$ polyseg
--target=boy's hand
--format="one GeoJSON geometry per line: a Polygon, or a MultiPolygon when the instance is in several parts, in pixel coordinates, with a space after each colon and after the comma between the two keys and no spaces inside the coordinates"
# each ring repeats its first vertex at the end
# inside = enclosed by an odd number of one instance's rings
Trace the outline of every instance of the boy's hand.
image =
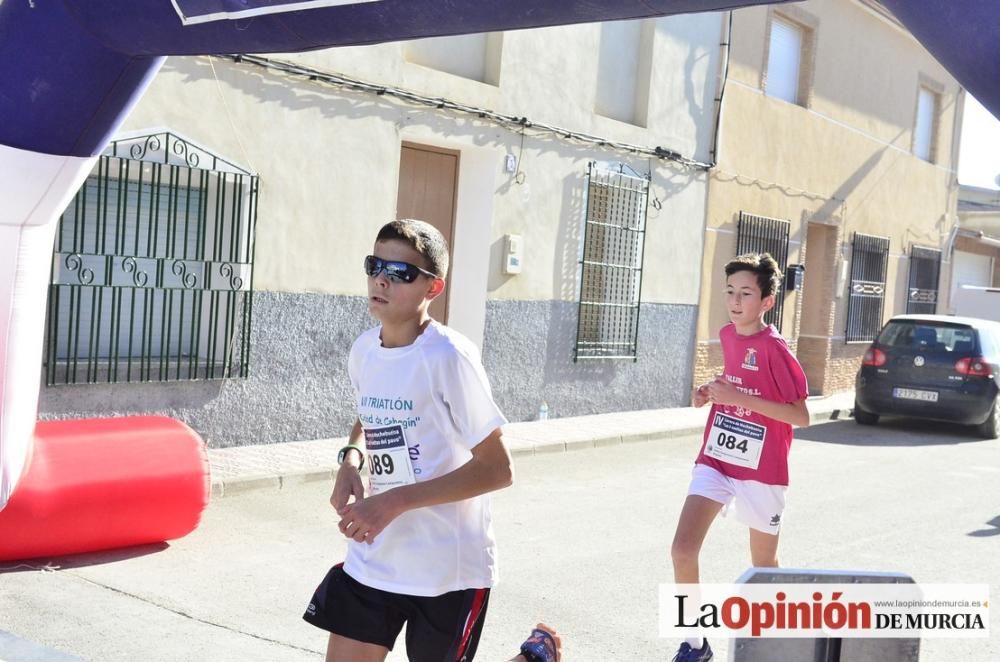
{"type": "Polygon", "coordinates": [[[348,504],[350,497],[354,496],[354,504],[364,499],[364,485],[357,467],[345,462],[337,471],[334,488],[330,498],[330,503],[339,515],[343,516],[343,511],[348,504]]]}
{"type": "Polygon", "coordinates": [[[342,518],[339,524],[339,529],[345,536],[358,542],[370,543],[397,517],[404,511],[394,490],[390,490],[381,494],[371,496],[357,501],[345,507],[340,513],[342,518]]]}
{"type": "Polygon", "coordinates": [[[733,385],[721,376],[718,376],[715,381],[707,385],[708,395],[708,400],[714,403],[726,405],[739,405],[743,394],[733,385]]]}
{"type": "Polygon", "coordinates": [[[703,384],[692,391],[692,402],[694,407],[703,407],[708,401],[709,397],[708,384],[703,384]]]}

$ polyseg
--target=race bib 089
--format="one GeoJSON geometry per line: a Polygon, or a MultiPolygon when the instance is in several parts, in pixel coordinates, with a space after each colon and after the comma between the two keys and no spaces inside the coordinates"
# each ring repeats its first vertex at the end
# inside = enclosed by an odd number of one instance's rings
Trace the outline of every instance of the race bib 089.
{"type": "Polygon", "coordinates": [[[705,455],[730,464],[751,469],[757,469],[765,439],[766,428],[760,425],[716,411],[705,447],[705,455]]]}
{"type": "Polygon", "coordinates": [[[402,427],[398,425],[364,430],[369,471],[370,491],[372,495],[415,482],[414,474],[402,427]]]}

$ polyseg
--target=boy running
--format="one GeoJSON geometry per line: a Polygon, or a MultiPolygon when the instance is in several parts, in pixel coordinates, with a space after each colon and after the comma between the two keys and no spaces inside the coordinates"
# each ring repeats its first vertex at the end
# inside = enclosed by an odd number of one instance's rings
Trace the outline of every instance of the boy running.
{"type": "MultiPolygon", "coordinates": [[[[788,479],[788,456],[792,438],[792,426],[807,426],[810,418],[805,402],[809,390],[800,364],[776,329],[763,323],[764,314],[773,307],[782,275],[775,260],[768,253],[741,255],[725,266],[727,309],[731,322],[719,331],[724,358],[724,374],[694,390],[693,403],[696,408],[712,402],[701,449],[694,468],[688,494],[682,508],[671,549],[676,584],[699,583],[699,553],[709,528],[719,512],[733,505],[736,519],[749,527],[750,552],[754,567],[778,567],[777,549],[788,479]]],[[[674,662],[707,662],[713,658],[711,647],[703,637],[687,639],[680,647],[674,662]]]]}
{"type": "Polygon", "coordinates": [[[341,518],[338,529],[350,540],[345,562],[332,567],[316,591],[303,618],[330,633],[326,661],[384,661],[405,623],[407,659],[415,662],[472,661],[481,635],[491,588],[497,580],[496,557],[488,492],[511,485],[513,478],[511,459],[499,429],[506,421],[494,401],[477,349],[468,339],[429,317],[428,306],[444,289],[448,263],[448,246],[438,230],[422,221],[402,220],[386,224],[378,233],[372,255],[365,258],[370,312],[381,324],[358,337],[350,350],[348,371],[357,398],[358,418],[341,453],[331,503],[341,518]],[[367,492],[359,472],[367,465],[369,477],[367,492]]]}

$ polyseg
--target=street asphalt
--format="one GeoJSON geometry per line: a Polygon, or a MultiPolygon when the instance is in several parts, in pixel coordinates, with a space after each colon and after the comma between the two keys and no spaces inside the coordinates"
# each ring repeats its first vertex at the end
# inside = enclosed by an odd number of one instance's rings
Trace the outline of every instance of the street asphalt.
{"type": "MultiPolygon", "coordinates": [[[[92,661],[322,660],[326,635],[300,620],[311,593],[329,566],[343,558],[345,546],[328,503],[328,479],[302,480],[281,490],[259,489],[212,500],[197,531],[170,544],[6,565],[0,572],[0,660],[64,660],[57,653],[92,661]],[[53,657],[17,653],[28,643],[53,657]]],[[[671,580],[668,549],[700,438],[691,434],[668,439],[518,456],[516,485],[495,495],[495,524],[500,547],[501,581],[494,592],[478,660],[507,660],[537,620],[548,622],[564,634],[566,660],[669,660],[678,642],[657,637],[657,585],[671,580]]],[[[906,572],[922,583],[1000,583],[1000,440],[981,441],[967,431],[943,424],[888,422],[871,429],[841,419],[798,431],[791,458],[792,480],[780,550],[782,566],[794,568],[906,572]]],[[[719,520],[710,532],[702,554],[702,580],[708,582],[731,582],[748,567],[747,531],[732,520],[719,520]]],[[[925,662],[1000,660],[1000,609],[992,609],[990,639],[923,639],[920,659],[925,662]]],[[[729,641],[712,641],[719,661],[728,659],[729,641]]],[[[388,659],[405,660],[399,648],[388,659]]]]}

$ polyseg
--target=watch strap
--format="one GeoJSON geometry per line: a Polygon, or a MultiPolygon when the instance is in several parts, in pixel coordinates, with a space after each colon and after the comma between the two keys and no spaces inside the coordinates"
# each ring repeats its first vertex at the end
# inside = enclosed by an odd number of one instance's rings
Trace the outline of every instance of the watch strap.
{"type": "Polygon", "coordinates": [[[359,461],[358,470],[360,471],[364,468],[365,462],[365,454],[361,447],[349,444],[340,449],[338,453],[338,465],[343,465],[346,460],[347,453],[351,450],[357,451],[359,455],[359,461]]]}

